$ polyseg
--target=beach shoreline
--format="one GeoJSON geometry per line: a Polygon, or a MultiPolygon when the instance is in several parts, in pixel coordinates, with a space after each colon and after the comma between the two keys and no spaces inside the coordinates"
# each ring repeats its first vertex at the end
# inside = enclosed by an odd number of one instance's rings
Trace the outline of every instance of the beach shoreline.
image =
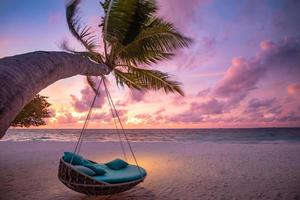
{"type": "MultiPolygon", "coordinates": [[[[300,142],[264,143],[250,144],[240,143],[194,142],[196,143],[150,142],[137,142],[132,144],[139,162],[148,172],[148,176],[145,181],[137,187],[124,193],[112,196],[109,199],[215,199],[240,199],[244,200],[257,199],[276,199],[292,200],[300,198],[300,146],[300,142]]],[[[6,142],[0,142],[0,175],[2,179],[0,187],[0,200],[27,199],[67,199],[81,200],[106,199],[102,197],[88,197],[70,190],[60,183],[57,177],[58,160],[64,151],[72,151],[75,146],[75,142],[43,142],[39,141],[25,142],[6,142]]],[[[90,159],[99,162],[105,162],[117,157],[121,157],[120,143],[114,142],[87,142],[83,144],[81,153],[90,159]]]]}

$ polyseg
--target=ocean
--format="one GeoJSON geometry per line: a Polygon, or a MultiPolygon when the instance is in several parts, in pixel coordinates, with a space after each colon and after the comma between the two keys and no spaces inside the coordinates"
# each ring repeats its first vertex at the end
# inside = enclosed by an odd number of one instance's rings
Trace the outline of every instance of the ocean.
{"type": "MultiPolygon", "coordinates": [[[[126,134],[131,142],[215,142],[260,143],[265,142],[263,143],[300,142],[300,128],[236,128],[234,129],[126,129],[126,134]]],[[[77,141],[81,130],[79,129],[9,129],[4,137],[0,141],[46,141],[77,141]]],[[[84,141],[91,142],[98,142],[119,141],[119,137],[117,131],[113,129],[87,129],[84,135],[84,141]]],[[[121,130],[119,130],[120,135],[124,139],[121,130]]]]}

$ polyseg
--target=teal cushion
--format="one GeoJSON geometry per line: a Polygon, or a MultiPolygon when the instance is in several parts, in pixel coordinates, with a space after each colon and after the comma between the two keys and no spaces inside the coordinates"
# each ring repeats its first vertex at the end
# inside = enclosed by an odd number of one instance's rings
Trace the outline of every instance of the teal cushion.
{"type": "Polygon", "coordinates": [[[97,174],[95,175],[104,175],[106,172],[102,167],[94,164],[88,164],[84,165],[84,166],[92,170],[97,174]]]}
{"type": "Polygon", "coordinates": [[[91,176],[95,176],[96,174],[94,171],[84,166],[80,165],[74,165],[73,168],[87,175],[91,176]]]}
{"type": "Polygon", "coordinates": [[[107,163],[106,164],[107,167],[114,170],[119,170],[125,168],[128,164],[128,163],[120,159],[116,159],[107,163]]]}
{"type": "Polygon", "coordinates": [[[82,160],[83,164],[82,163],[83,166],[88,165],[93,165],[94,163],[86,159],[84,159],[82,160]]]}
{"type": "Polygon", "coordinates": [[[64,158],[63,156],[64,161],[65,161],[69,163],[71,162],[71,159],[72,161],[72,163],[70,164],[75,165],[83,165],[83,160],[85,159],[81,158],[83,157],[77,154],[72,153],[74,152],[64,152],[64,158]],[[73,160],[72,160],[72,156],[73,156],[73,160]]]}
{"type": "Polygon", "coordinates": [[[119,170],[113,170],[107,167],[106,165],[102,164],[96,164],[99,166],[103,167],[103,170],[104,168],[106,172],[104,175],[98,176],[93,176],[94,179],[108,183],[115,184],[119,183],[123,183],[137,180],[143,177],[146,177],[147,173],[146,172],[142,167],[138,168],[137,166],[133,165],[126,165],[128,166],[124,168],[119,170]]]}

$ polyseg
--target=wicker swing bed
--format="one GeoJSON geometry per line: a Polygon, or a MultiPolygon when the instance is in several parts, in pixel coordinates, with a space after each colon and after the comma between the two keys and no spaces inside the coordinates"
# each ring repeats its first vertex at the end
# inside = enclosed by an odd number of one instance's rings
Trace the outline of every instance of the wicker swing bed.
{"type": "MultiPolygon", "coordinates": [[[[146,177],[146,173],[144,169],[139,166],[136,158],[122,124],[119,116],[106,85],[104,77],[102,77],[99,83],[97,88],[97,92],[93,100],[88,113],[73,154],[71,160],[71,162],[67,162],[64,157],[60,158],[58,173],[58,177],[61,182],[70,189],[75,191],[81,193],[88,195],[110,195],[118,193],[123,192],[132,188],[138,184],[144,181],[146,177]],[[140,174],[133,179],[128,181],[124,181],[113,183],[106,182],[95,178],[92,176],[90,176],[75,168],[72,162],[74,158],[74,155],[78,155],[80,150],[86,128],[92,112],[92,109],[94,106],[100,86],[103,81],[103,83],[106,94],[111,110],[112,116],[114,120],[116,128],[116,131],[118,134],[124,158],[127,162],[127,158],[121,135],[119,131],[117,126],[116,119],[117,118],[121,129],[130,151],[133,159],[136,165],[127,165],[130,167],[136,169],[135,173],[140,174]]],[[[86,161],[92,164],[97,164],[96,162],[89,160],[86,161]]]]}

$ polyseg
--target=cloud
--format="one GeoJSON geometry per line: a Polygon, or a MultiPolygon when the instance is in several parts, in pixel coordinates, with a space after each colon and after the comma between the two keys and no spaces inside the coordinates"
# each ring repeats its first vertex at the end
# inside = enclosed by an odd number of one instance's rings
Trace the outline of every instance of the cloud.
{"type": "Polygon", "coordinates": [[[218,100],[214,98],[213,98],[209,100],[210,101],[200,103],[194,102],[193,101],[190,105],[190,112],[195,112],[203,114],[201,115],[210,114],[220,114],[224,113],[226,108],[226,104],[225,103],[218,100]]]}
{"type": "Polygon", "coordinates": [[[256,60],[254,61],[249,61],[245,58],[242,57],[232,58],[232,64],[227,71],[223,79],[219,82],[217,86],[214,90],[214,94],[219,97],[227,98],[234,103],[238,103],[246,97],[250,91],[256,89],[257,87],[256,85],[260,78],[265,75],[266,69],[259,64],[256,60]]]}
{"type": "Polygon", "coordinates": [[[65,113],[57,117],[56,118],[58,124],[63,124],[76,123],[78,122],[78,118],[74,117],[71,113],[65,113]]]}
{"type": "Polygon", "coordinates": [[[203,119],[202,115],[200,113],[196,113],[184,112],[179,114],[166,117],[167,121],[177,123],[198,123],[202,121],[203,119]]]}
{"type": "Polygon", "coordinates": [[[254,121],[265,119],[271,119],[275,120],[275,117],[282,113],[282,105],[278,102],[276,98],[266,99],[262,99],[254,98],[250,100],[249,100],[245,112],[244,110],[244,114],[250,115],[248,116],[252,118],[251,120],[254,121]]]}
{"type": "MultiPolygon", "coordinates": [[[[90,119],[90,121],[97,122],[103,122],[107,123],[111,122],[113,118],[112,117],[111,113],[107,112],[96,112],[98,113],[93,113],[90,119]]],[[[86,120],[86,116],[84,116],[79,119],[83,120],[86,120]]]]}
{"type": "Polygon", "coordinates": [[[145,102],[145,98],[146,92],[141,91],[133,89],[130,89],[126,95],[126,97],[124,101],[122,100],[117,101],[116,105],[119,106],[125,106],[133,103],[142,102],[142,101],[145,102]]]}
{"type": "Polygon", "coordinates": [[[134,90],[130,90],[129,93],[129,98],[130,102],[138,102],[143,101],[145,96],[145,92],[140,91],[136,90],[132,89],[134,90]]]}
{"type": "Polygon", "coordinates": [[[180,49],[176,51],[176,56],[174,57],[165,64],[163,61],[160,65],[166,65],[170,68],[174,68],[176,69],[181,68],[190,69],[198,67],[208,61],[214,56],[217,39],[213,34],[209,33],[200,36],[199,33],[201,29],[202,21],[201,22],[202,13],[201,11],[206,4],[210,1],[208,0],[190,0],[186,1],[178,0],[167,1],[163,0],[159,0],[158,3],[160,9],[159,10],[158,14],[167,20],[173,23],[175,27],[179,32],[184,33],[185,36],[191,37],[194,41],[192,45],[188,48],[180,49]],[[173,14],[178,13],[180,14],[173,14]]]}
{"type": "Polygon", "coordinates": [[[202,90],[198,92],[196,96],[199,97],[204,97],[208,95],[211,91],[211,89],[209,88],[202,90]]]}
{"type": "Polygon", "coordinates": [[[49,108],[49,113],[50,117],[55,117],[56,115],[56,110],[53,108],[49,108]]]}
{"type": "Polygon", "coordinates": [[[261,49],[257,56],[251,59],[247,59],[243,57],[237,57],[232,59],[232,64],[227,71],[223,79],[218,84],[213,93],[218,97],[226,98],[236,104],[243,100],[251,91],[258,88],[258,82],[268,75],[280,77],[283,81],[297,80],[300,76],[300,37],[290,37],[282,40],[277,43],[274,43],[270,41],[262,41],[260,45],[261,49]]]}
{"type": "Polygon", "coordinates": [[[299,122],[300,124],[300,114],[295,112],[291,112],[286,115],[278,118],[277,121],[282,122],[299,122]]]}
{"type": "MultiPolygon", "coordinates": [[[[90,107],[95,95],[94,91],[89,87],[91,86],[86,86],[79,92],[81,93],[81,97],[79,98],[76,96],[71,94],[72,101],[71,102],[72,105],[75,111],[79,112],[83,112],[88,111],[90,107]]],[[[102,108],[105,102],[105,94],[103,89],[100,89],[100,95],[98,96],[97,97],[94,107],[97,108],[102,108]]]]}
{"type": "Polygon", "coordinates": [[[247,122],[251,121],[260,122],[269,122],[298,120],[298,113],[287,115],[288,106],[284,107],[278,98],[269,98],[265,99],[253,98],[249,100],[246,104],[242,103],[245,99],[249,98],[251,92],[260,88],[259,84],[268,78],[272,81],[276,81],[281,80],[280,84],[287,84],[288,92],[290,94],[298,94],[300,91],[300,84],[288,84],[291,81],[299,80],[300,74],[300,37],[289,37],[275,43],[271,41],[265,40],[261,42],[259,52],[254,58],[237,57],[233,58],[231,65],[226,72],[224,76],[215,87],[210,88],[200,91],[194,98],[194,100],[187,102],[191,105],[189,108],[168,118],[171,122],[189,122],[193,123],[200,122],[224,122],[228,121],[233,122],[247,122]],[[236,109],[234,114],[232,111],[236,109]],[[240,114],[244,116],[237,116],[240,114]]]}
{"type": "Polygon", "coordinates": [[[188,123],[199,123],[205,121],[211,115],[223,114],[223,113],[227,111],[226,102],[220,101],[214,98],[209,98],[207,101],[201,102],[194,101],[190,103],[189,108],[181,113],[173,114],[170,116],[166,116],[167,121],[175,122],[188,123]]]}
{"type": "Polygon", "coordinates": [[[289,84],[287,90],[288,90],[288,94],[293,95],[300,95],[300,84],[298,83],[294,83],[296,84],[289,84]]]}
{"type": "Polygon", "coordinates": [[[190,0],[186,1],[178,0],[167,1],[163,0],[159,0],[158,3],[160,9],[159,10],[159,15],[160,15],[172,21],[181,31],[185,31],[186,32],[192,28],[191,24],[199,24],[200,19],[199,18],[199,11],[201,6],[208,2],[207,0],[190,0]]]}

